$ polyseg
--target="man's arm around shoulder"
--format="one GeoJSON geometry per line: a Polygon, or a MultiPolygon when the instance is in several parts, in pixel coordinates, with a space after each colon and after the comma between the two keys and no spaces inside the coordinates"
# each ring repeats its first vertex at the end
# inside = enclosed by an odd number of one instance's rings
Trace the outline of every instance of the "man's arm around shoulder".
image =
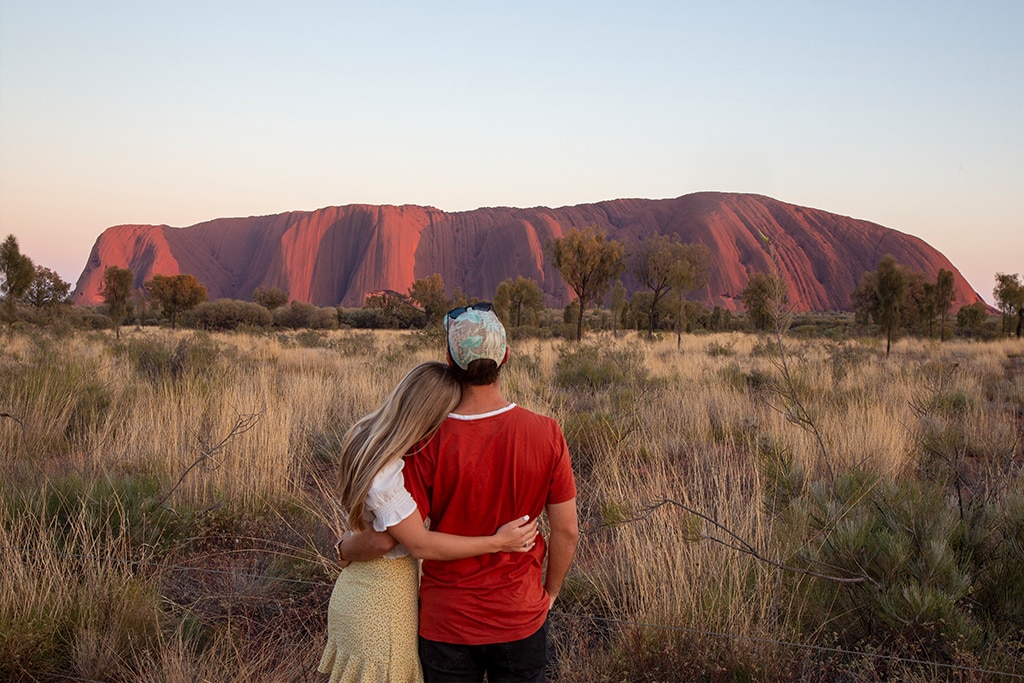
{"type": "Polygon", "coordinates": [[[546,509],[550,530],[548,545],[547,569],[544,587],[550,597],[549,609],[553,606],[575,554],[579,535],[576,498],[560,503],[547,505],[546,509]]]}

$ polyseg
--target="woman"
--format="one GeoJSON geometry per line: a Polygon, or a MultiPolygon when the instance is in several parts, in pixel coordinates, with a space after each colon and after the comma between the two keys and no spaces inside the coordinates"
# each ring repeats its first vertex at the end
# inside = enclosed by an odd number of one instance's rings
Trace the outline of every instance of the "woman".
{"type": "Polygon", "coordinates": [[[537,522],[522,517],[506,524],[489,537],[465,537],[428,531],[412,497],[404,487],[402,456],[430,437],[460,399],[460,387],[444,363],[430,362],[419,365],[407,374],[379,409],[359,421],[349,430],[343,442],[338,486],[341,502],[353,530],[388,531],[400,544],[377,561],[349,563],[338,553],[344,568],[337,579],[328,610],[328,640],[318,671],[330,674],[331,683],[374,681],[422,681],[417,645],[418,559],[452,560],[493,552],[525,552],[533,547],[537,522]]]}

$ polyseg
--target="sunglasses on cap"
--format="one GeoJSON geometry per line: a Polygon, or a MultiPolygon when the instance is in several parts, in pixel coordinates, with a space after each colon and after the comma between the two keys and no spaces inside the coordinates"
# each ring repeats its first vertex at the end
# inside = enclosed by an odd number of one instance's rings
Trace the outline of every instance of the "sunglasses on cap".
{"type": "Polygon", "coordinates": [[[445,327],[447,328],[449,320],[455,320],[463,314],[470,310],[473,310],[485,312],[494,310],[493,304],[490,302],[480,302],[478,303],[451,309],[445,316],[445,327]]]}

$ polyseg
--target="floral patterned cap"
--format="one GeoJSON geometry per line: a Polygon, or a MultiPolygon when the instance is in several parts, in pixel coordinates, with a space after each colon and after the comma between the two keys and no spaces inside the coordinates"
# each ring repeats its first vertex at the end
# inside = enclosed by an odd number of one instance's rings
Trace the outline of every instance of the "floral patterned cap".
{"type": "Polygon", "coordinates": [[[489,305],[473,307],[454,309],[444,318],[447,331],[448,348],[453,362],[466,371],[472,361],[480,359],[491,359],[500,366],[504,360],[507,348],[506,334],[505,329],[489,305]]]}

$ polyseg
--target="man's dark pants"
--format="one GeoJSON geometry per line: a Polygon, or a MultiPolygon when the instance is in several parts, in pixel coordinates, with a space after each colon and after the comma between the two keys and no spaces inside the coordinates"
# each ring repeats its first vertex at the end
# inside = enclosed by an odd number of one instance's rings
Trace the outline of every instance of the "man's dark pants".
{"type": "Polygon", "coordinates": [[[545,669],[547,662],[547,621],[536,633],[522,640],[486,645],[462,645],[437,642],[420,637],[418,647],[425,681],[429,683],[482,681],[486,671],[488,683],[532,683],[545,681],[545,669]]]}

